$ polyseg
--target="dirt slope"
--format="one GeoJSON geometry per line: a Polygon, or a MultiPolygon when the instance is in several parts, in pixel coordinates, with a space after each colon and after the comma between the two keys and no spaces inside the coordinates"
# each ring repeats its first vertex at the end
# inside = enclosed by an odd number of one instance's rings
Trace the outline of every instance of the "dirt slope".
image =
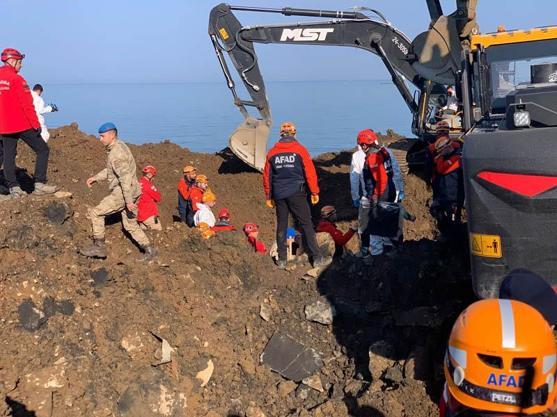
{"type": "MultiPolygon", "coordinates": [[[[407,176],[407,207],[419,220],[406,226],[406,241],[398,257],[383,257],[372,267],[350,256],[333,264],[317,278],[302,278],[309,267],[306,263],[289,272],[277,271],[268,257],[252,254],[241,233],[227,233],[206,242],[184,225],[172,222],[176,204],[176,184],[184,164],[195,164],[208,178],[218,198],[217,208],[228,207],[237,226],[253,220],[262,226],[262,239],[270,246],[274,231],[274,211],[265,208],[260,174],[246,169],[241,163],[225,155],[194,154],[171,143],[130,146],[139,166],[149,163],[158,167],[157,185],[164,195],[161,210],[164,231],[151,236],[161,255],[151,264],[138,263],[139,251],[123,233],[116,218],[106,229],[110,255],[108,261],[88,260],[76,254],[79,247],[88,243],[89,227],[86,211],[106,194],[105,184],[96,185],[90,192],[84,181],[103,167],[106,153],[99,142],[73,125],[52,131],[50,180],[73,194],[73,198],[37,198],[1,203],[0,241],[0,415],[33,416],[355,416],[434,416],[441,387],[441,363],[446,336],[455,316],[471,300],[465,249],[451,253],[435,241],[434,229],[426,208],[429,192],[420,178],[407,176]],[[275,333],[286,334],[320,354],[322,366],[311,386],[288,381],[259,361],[268,341],[275,333]],[[337,311],[331,326],[305,320],[304,308],[319,299],[337,311]],[[171,363],[153,367],[161,358],[161,343],[152,333],[167,340],[173,350],[171,363]],[[202,370],[212,377],[202,386],[202,370]],[[268,321],[260,318],[261,305],[268,321]]],[[[357,213],[350,205],[348,174],[350,152],[323,155],[317,160],[323,204],[336,204],[345,229],[357,213]]],[[[17,165],[32,170],[32,157],[21,144],[17,165]]]]}

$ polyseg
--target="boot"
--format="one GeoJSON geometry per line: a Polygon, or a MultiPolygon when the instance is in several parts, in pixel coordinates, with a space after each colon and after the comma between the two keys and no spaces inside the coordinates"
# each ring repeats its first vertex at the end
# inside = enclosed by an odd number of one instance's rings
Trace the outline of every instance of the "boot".
{"type": "Polygon", "coordinates": [[[33,195],[44,195],[56,193],[55,192],[59,189],[55,186],[51,185],[46,185],[45,183],[37,182],[35,184],[35,188],[33,192],[33,195]]]}
{"type": "Polygon", "coordinates": [[[157,253],[154,247],[150,245],[143,247],[144,252],[144,256],[139,260],[141,261],[149,261],[153,260],[157,253]]]}
{"type": "Polygon", "coordinates": [[[27,193],[20,188],[19,186],[15,186],[10,188],[10,194],[13,199],[15,199],[27,196],[27,193]]]}
{"type": "Polygon", "coordinates": [[[94,258],[100,258],[104,259],[107,258],[107,251],[105,241],[104,239],[98,239],[94,238],[92,245],[84,249],[81,249],[80,252],[83,256],[94,258]]]}
{"type": "Polygon", "coordinates": [[[282,270],[286,270],[287,266],[287,261],[285,260],[280,260],[280,258],[277,262],[277,265],[278,269],[282,270]]]}

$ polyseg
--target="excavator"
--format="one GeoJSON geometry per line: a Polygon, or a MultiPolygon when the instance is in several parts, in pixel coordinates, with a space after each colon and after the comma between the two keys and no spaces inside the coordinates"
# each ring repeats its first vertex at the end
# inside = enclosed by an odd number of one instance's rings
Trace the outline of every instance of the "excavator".
{"type": "MultiPolygon", "coordinates": [[[[542,276],[553,285],[557,284],[557,188],[557,163],[553,157],[554,139],[557,135],[557,26],[508,31],[501,27],[496,33],[481,34],[476,20],[477,0],[456,0],[456,11],[445,16],[439,0],[426,0],[430,19],[429,29],[411,40],[391,24],[382,13],[374,9],[360,7],[345,11],[302,9],[287,7],[280,9],[219,4],[210,12],[209,35],[235,104],[245,119],[230,137],[229,148],[244,162],[259,170],[263,169],[272,117],[254,43],[264,43],[355,47],[371,52],[381,59],[398,91],[412,113],[412,132],[422,144],[432,141],[438,111],[447,101],[447,86],[456,86],[459,112],[450,118],[451,135],[464,141],[463,159],[473,287],[477,295],[482,298],[497,297],[501,281],[508,272],[517,268],[525,268],[542,276]],[[233,12],[257,12],[317,18],[315,22],[269,25],[243,26],[233,12]],[[227,61],[228,56],[252,99],[240,99],[227,61]],[[249,107],[259,113],[255,117],[250,114],[249,107]],[[408,84],[413,85],[417,94],[412,94],[408,84]]],[[[408,155],[408,163],[418,162],[417,153],[408,155]]]]}

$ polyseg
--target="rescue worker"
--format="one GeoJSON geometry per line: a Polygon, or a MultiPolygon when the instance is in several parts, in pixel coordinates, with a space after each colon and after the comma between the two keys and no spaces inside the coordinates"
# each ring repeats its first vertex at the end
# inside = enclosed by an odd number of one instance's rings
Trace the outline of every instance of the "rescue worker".
{"type": "Polygon", "coordinates": [[[262,241],[258,239],[259,233],[259,225],[252,223],[246,223],[243,228],[243,230],[248,239],[248,243],[253,247],[256,253],[266,254],[266,246],[262,241]]]}
{"type": "Polygon", "coordinates": [[[161,202],[161,195],[153,183],[153,178],[157,175],[157,171],[155,167],[151,165],[147,165],[142,169],[143,175],[139,182],[141,189],[141,196],[138,203],[138,212],[137,219],[141,227],[143,228],[161,231],[162,227],[159,216],[159,210],[157,204],[161,202]]]}
{"type": "Polygon", "coordinates": [[[360,253],[356,256],[363,258],[382,255],[386,248],[392,248],[401,228],[400,217],[400,208],[398,204],[404,197],[404,185],[400,168],[395,158],[389,150],[380,144],[377,134],[371,129],[366,129],[358,133],[357,141],[365,156],[365,161],[361,175],[363,179],[364,188],[360,202],[363,224],[359,224],[362,232],[360,253]]]}
{"type": "Polygon", "coordinates": [[[219,212],[217,217],[218,217],[214,227],[212,227],[212,230],[216,232],[227,231],[234,231],[237,229],[230,222],[230,213],[228,209],[226,208],[222,208],[219,212]]]}
{"type": "Polygon", "coordinates": [[[216,204],[216,196],[210,189],[204,192],[202,197],[202,201],[196,204],[196,211],[194,217],[194,223],[197,228],[201,223],[205,223],[209,228],[215,226],[216,220],[214,215],[212,209],[216,204]]]}
{"type": "Polygon", "coordinates": [[[50,134],[46,126],[44,114],[52,112],[57,112],[58,108],[55,104],[51,104],[46,107],[42,97],[43,89],[42,85],[36,84],[33,88],[31,92],[33,98],[33,102],[35,109],[41,128],[41,136],[45,142],[49,142],[50,134]]]}
{"type": "Polygon", "coordinates": [[[51,194],[57,192],[57,187],[46,184],[49,155],[49,147],[41,137],[41,126],[33,105],[33,99],[28,84],[19,73],[22,67],[25,55],[14,49],[8,48],[1,53],[1,60],[4,64],[0,69],[0,136],[2,140],[2,147],[0,147],[0,161],[3,160],[4,174],[12,198],[18,198],[26,195],[19,185],[16,176],[16,166],[15,162],[17,150],[17,144],[20,139],[30,146],[36,155],[36,159],[34,176],[35,182],[33,194],[38,195],[51,194]]]}
{"type": "Polygon", "coordinates": [[[334,247],[333,259],[336,259],[342,256],[344,252],[344,247],[354,235],[358,229],[358,227],[352,225],[348,231],[344,233],[339,229],[335,223],[337,219],[337,213],[335,207],[329,205],[324,207],[320,210],[321,218],[316,228],[316,233],[326,233],[332,238],[335,248],[334,247]]]}
{"type": "Polygon", "coordinates": [[[123,227],[145,252],[144,260],[151,260],[155,255],[155,251],[149,240],[139,225],[137,219],[137,205],[141,191],[136,175],[136,164],[133,156],[127,145],[118,139],[116,126],[110,121],[100,126],[98,130],[100,141],[106,148],[108,154],[107,161],[107,167],[85,182],[90,189],[94,183],[101,181],[107,181],[110,192],[97,206],[89,210],[88,215],[92,223],[93,243],[90,247],[81,250],[81,254],[88,257],[107,258],[107,250],[105,242],[105,220],[106,216],[117,213],[121,213],[123,227]]]}
{"type": "Polygon", "coordinates": [[[183,169],[183,175],[178,184],[178,209],[180,218],[182,222],[186,223],[189,227],[193,227],[194,223],[193,219],[194,213],[191,207],[190,196],[191,189],[195,184],[197,174],[196,169],[192,166],[185,166],[183,169]]]}
{"type": "MultiPolygon", "coordinates": [[[[208,179],[206,175],[201,174],[196,176],[195,184],[191,187],[189,197],[189,203],[192,210],[192,217],[199,209],[198,204],[202,203],[203,196],[206,191],[209,190],[208,179]]],[[[195,221],[194,224],[195,227],[195,221]]]]}
{"type": "Polygon", "coordinates": [[[316,205],[319,201],[319,189],[316,171],[312,160],[306,148],[299,143],[296,138],[296,128],[293,123],[285,122],[280,127],[280,139],[268,152],[264,169],[263,182],[267,207],[276,209],[277,226],[276,233],[276,238],[278,249],[278,267],[286,270],[287,262],[287,255],[286,236],[289,213],[293,215],[300,227],[308,250],[313,260],[314,267],[326,265],[327,261],[320,255],[312,222],[310,207],[308,203],[308,188],[311,195],[311,204],[316,205]]]}
{"type": "Polygon", "coordinates": [[[485,299],[474,303],[465,309],[457,319],[452,329],[444,362],[444,370],[446,381],[439,409],[441,417],[472,416],[521,416],[534,414],[538,415],[553,408],[556,400],[555,376],[557,371],[557,349],[552,329],[542,315],[533,307],[522,302],[513,300],[485,299]]]}
{"type": "Polygon", "coordinates": [[[438,227],[442,237],[447,238],[454,235],[456,226],[460,224],[461,220],[462,209],[464,204],[464,191],[463,170],[461,161],[462,155],[462,150],[460,142],[455,140],[451,140],[449,136],[444,134],[440,134],[435,142],[429,148],[431,153],[433,169],[432,180],[433,199],[430,208],[431,215],[438,221],[438,227]]]}

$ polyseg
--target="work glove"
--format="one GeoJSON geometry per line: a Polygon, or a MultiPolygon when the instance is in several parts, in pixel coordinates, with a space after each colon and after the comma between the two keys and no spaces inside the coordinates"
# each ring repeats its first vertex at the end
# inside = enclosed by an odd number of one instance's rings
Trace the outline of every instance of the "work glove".
{"type": "Polygon", "coordinates": [[[353,201],[352,199],[353,205],[355,208],[359,208],[360,206],[360,199],[354,199],[353,201]]]}
{"type": "Polygon", "coordinates": [[[58,109],[57,105],[51,103],[50,106],[52,108],[52,112],[57,112],[58,110],[58,109]]]}
{"type": "Polygon", "coordinates": [[[319,195],[317,194],[312,194],[311,197],[311,201],[312,205],[317,205],[319,202],[319,195]]]}
{"type": "Polygon", "coordinates": [[[265,203],[267,207],[272,209],[275,208],[275,204],[273,200],[268,199],[267,201],[266,199],[266,203],[265,203]]]}

